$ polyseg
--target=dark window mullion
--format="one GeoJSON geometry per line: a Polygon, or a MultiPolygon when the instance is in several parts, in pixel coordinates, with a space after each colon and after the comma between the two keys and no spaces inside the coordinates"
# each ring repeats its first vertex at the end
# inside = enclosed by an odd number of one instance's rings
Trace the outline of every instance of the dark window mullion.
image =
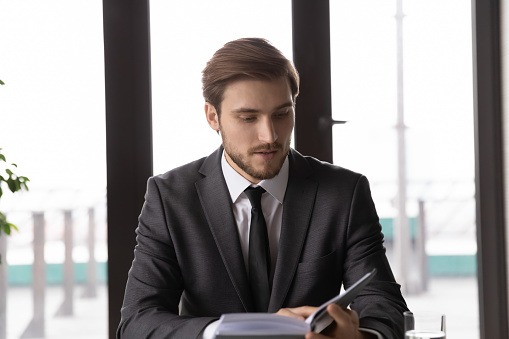
{"type": "Polygon", "coordinates": [[[473,34],[474,88],[475,149],[476,157],[476,195],[477,235],[478,251],[477,255],[478,269],[480,322],[481,338],[508,338],[507,282],[506,273],[504,183],[502,135],[502,112],[500,31],[500,1],[472,1],[473,34]]]}
{"type": "Polygon", "coordinates": [[[138,216],[143,205],[147,178],[152,175],[152,133],[150,77],[149,18],[149,0],[103,0],[104,30],[105,76],[106,104],[107,176],[108,254],[109,338],[115,338],[115,332],[120,320],[120,313],[128,271],[132,262],[138,216]]]}
{"type": "Polygon", "coordinates": [[[318,0],[314,1],[304,0],[292,0],[293,54],[294,63],[301,77],[301,85],[296,107],[295,140],[295,148],[303,154],[313,156],[324,161],[332,162],[332,129],[331,96],[330,37],[329,12],[329,0],[318,0]]]}

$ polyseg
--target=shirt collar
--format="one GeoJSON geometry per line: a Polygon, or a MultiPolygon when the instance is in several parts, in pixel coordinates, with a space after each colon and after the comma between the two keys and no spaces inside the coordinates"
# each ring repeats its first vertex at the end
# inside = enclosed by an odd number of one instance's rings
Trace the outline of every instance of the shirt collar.
{"type": "MultiPolygon", "coordinates": [[[[231,167],[224,156],[224,150],[223,152],[221,164],[223,173],[232,201],[235,203],[238,198],[251,183],[231,167]]],[[[289,161],[287,156],[279,173],[274,178],[260,181],[257,186],[261,186],[277,200],[282,205],[288,181],[289,171],[289,161]]]]}

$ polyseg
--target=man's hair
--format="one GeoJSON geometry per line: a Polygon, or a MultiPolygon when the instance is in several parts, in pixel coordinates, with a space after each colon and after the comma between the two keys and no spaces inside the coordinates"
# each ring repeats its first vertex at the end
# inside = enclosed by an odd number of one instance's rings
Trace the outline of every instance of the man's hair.
{"type": "Polygon", "coordinates": [[[237,80],[251,79],[260,80],[273,80],[283,77],[287,78],[293,98],[294,103],[299,91],[299,76],[297,71],[290,61],[276,48],[272,44],[266,40],[261,38],[243,38],[226,43],[223,47],[218,50],[208,62],[202,73],[202,85],[204,99],[215,107],[219,116],[220,113],[220,106],[223,99],[223,95],[227,85],[237,80]]]}

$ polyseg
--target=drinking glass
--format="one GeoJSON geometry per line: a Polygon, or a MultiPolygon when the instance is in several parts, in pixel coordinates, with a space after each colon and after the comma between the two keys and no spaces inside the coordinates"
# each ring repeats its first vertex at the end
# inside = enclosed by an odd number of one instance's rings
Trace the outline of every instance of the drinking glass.
{"type": "Polygon", "coordinates": [[[404,321],[405,339],[446,339],[445,319],[445,315],[440,313],[430,312],[425,312],[413,313],[408,311],[404,313],[404,321]]]}

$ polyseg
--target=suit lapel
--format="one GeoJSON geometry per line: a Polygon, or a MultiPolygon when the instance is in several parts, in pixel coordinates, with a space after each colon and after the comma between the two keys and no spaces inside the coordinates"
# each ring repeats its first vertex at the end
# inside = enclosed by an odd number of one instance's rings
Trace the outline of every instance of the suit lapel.
{"type": "Polygon", "coordinates": [[[290,288],[298,265],[309,224],[315,200],[318,184],[307,177],[311,174],[311,169],[306,160],[298,153],[292,150],[290,154],[290,168],[289,179],[283,205],[283,216],[279,247],[274,277],[273,286],[269,308],[269,312],[275,312],[281,308],[290,288]]]}
{"type": "Polygon", "coordinates": [[[207,158],[199,171],[206,176],[195,184],[200,200],[203,209],[207,218],[208,223],[223,261],[233,284],[246,311],[253,311],[253,304],[247,274],[245,267],[236,224],[232,209],[232,203],[221,168],[221,163],[222,147],[207,158]]]}

